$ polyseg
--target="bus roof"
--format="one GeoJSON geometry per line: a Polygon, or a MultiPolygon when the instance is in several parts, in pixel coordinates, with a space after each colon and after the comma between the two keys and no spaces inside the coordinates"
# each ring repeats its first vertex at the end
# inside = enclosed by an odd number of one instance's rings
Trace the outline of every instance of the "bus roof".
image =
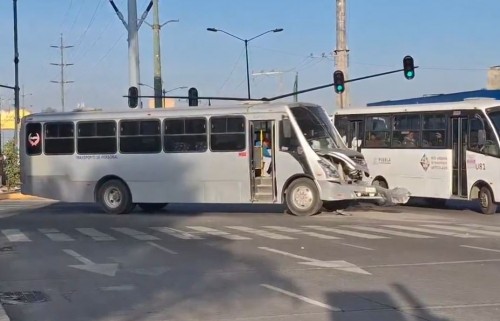
{"type": "Polygon", "coordinates": [[[67,112],[33,113],[23,118],[30,121],[38,120],[42,121],[45,119],[72,119],[76,120],[81,119],[93,119],[104,118],[108,119],[117,118],[129,118],[151,116],[161,117],[170,116],[184,117],[189,116],[223,115],[234,114],[261,113],[266,113],[283,112],[284,108],[288,107],[292,108],[302,106],[320,106],[312,103],[302,103],[298,102],[288,103],[284,102],[278,103],[271,103],[260,102],[254,103],[237,104],[224,106],[188,107],[156,108],[140,109],[130,109],[115,111],[89,110],[78,110],[67,112]]]}
{"type": "Polygon", "coordinates": [[[437,111],[445,111],[458,109],[467,110],[479,109],[483,110],[489,108],[496,107],[500,107],[500,100],[479,98],[481,99],[469,99],[458,102],[439,103],[419,104],[412,104],[392,105],[372,107],[353,108],[338,110],[333,113],[335,115],[358,114],[377,114],[401,112],[414,112],[437,111]]]}

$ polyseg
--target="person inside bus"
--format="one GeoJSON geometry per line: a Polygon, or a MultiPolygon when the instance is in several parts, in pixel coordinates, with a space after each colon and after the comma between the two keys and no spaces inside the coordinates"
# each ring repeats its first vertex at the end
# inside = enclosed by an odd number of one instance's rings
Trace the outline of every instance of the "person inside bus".
{"type": "Polygon", "coordinates": [[[416,141],[415,136],[413,132],[410,132],[404,137],[403,144],[404,145],[408,147],[416,147],[416,141]]]}
{"type": "MultiPolygon", "coordinates": [[[[262,141],[262,154],[264,165],[261,176],[270,176],[271,160],[272,162],[271,145],[270,141],[268,138],[264,138],[263,143],[262,141]]],[[[261,146],[261,142],[258,140],[255,145],[256,147],[260,147],[261,146]]]]}

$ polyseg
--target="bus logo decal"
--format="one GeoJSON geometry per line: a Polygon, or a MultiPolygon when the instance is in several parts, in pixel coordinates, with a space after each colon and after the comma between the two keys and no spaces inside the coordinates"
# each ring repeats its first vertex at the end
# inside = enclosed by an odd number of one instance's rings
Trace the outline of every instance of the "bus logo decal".
{"type": "Polygon", "coordinates": [[[425,172],[429,168],[430,164],[429,160],[425,154],[424,154],[421,159],[420,162],[421,165],[425,172]]]}
{"type": "Polygon", "coordinates": [[[31,132],[28,136],[28,140],[31,146],[33,147],[37,146],[40,142],[40,137],[39,133],[37,133],[33,136],[31,132]]]}

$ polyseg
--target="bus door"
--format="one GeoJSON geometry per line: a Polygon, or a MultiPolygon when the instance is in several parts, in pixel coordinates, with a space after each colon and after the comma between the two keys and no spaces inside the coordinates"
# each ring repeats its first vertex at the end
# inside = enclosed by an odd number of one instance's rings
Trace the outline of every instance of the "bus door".
{"type": "Polygon", "coordinates": [[[253,147],[250,151],[250,163],[252,202],[272,203],[276,200],[275,175],[276,171],[275,158],[275,124],[274,120],[252,120],[250,123],[250,131],[251,143],[253,147]]]}
{"type": "Polygon", "coordinates": [[[336,119],[335,125],[346,145],[350,149],[355,150],[359,152],[361,151],[361,144],[363,140],[364,134],[364,123],[363,118],[357,117],[353,117],[337,116],[336,119]]]}
{"type": "Polygon", "coordinates": [[[451,127],[452,159],[453,169],[452,176],[452,194],[461,197],[468,197],[467,182],[466,157],[468,130],[468,118],[463,116],[451,118],[451,127]]]}

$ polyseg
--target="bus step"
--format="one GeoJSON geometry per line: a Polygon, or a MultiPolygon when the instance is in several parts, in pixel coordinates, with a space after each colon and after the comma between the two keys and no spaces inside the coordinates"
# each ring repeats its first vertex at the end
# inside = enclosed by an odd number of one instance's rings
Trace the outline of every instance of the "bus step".
{"type": "Polygon", "coordinates": [[[272,177],[256,177],[255,182],[256,180],[256,185],[272,185],[272,177]]]}
{"type": "Polygon", "coordinates": [[[273,195],[268,193],[256,193],[255,196],[255,201],[258,202],[264,202],[269,203],[273,202],[273,195]]]}
{"type": "Polygon", "coordinates": [[[257,185],[257,193],[260,194],[266,194],[271,195],[272,193],[272,185],[257,185]]]}

